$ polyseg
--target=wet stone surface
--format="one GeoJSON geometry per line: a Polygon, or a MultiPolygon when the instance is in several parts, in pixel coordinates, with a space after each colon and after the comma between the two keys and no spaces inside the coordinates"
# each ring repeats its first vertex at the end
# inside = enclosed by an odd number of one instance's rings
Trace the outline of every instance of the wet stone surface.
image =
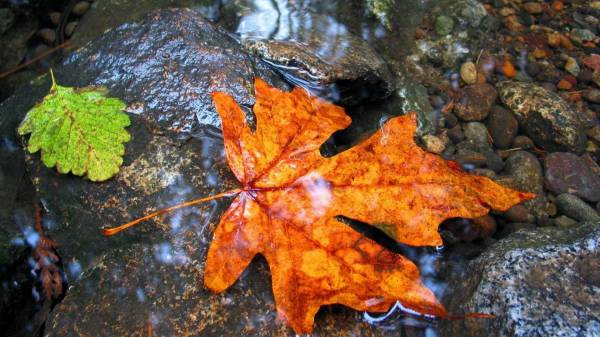
{"type": "Polygon", "coordinates": [[[304,21],[303,25],[293,25],[284,38],[279,30],[275,32],[275,39],[268,38],[274,34],[271,31],[267,37],[253,30],[264,23],[253,21],[251,16],[245,17],[237,31],[242,37],[242,44],[245,48],[281,70],[283,75],[291,82],[304,87],[329,100],[347,105],[352,105],[365,101],[371,101],[387,97],[395,87],[394,80],[386,63],[366,41],[350,32],[341,24],[331,17],[307,12],[295,12],[294,15],[301,16],[304,21]]]}
{"type": "Polygon", "coordinates": [[[522,230],[495,244],[469,265],[456,279],[457,284],[451,285],[451,295],[447,300],[447,307],[450,312],[478,312],[495,314],[495,319],[472,319],[444,322],[440,333],[444,336],[502,336],[506,337],[545,336],[598,336],[600,329],[600,284],[598,244],[600,237],[600,224],[596,222],[578,225],[571,229],[549,228],[540,228],[533,230],[522,230]]]}
{"type": "MultiPolygon", "coordinates": [[[[238,101],[248,105],[253,104],[252,85],[255,77],[259,76],[274,85],[287,88],[275,73],[246,53],[230,37],[190,10],[164,10],[150,15],[145,22],[125,25],[109,32],[69,57],[63,67],[55,69],[57,81],[63,85],[80,87],[101,84],[108,87],[111,95],[123,99],[132,118],[132,126],[127,129],[133,137],[126,147],[126,152],[120,174],[107,182],[97,184],[69,175],[62,175],[42,165],[38,154],[26,155],[27,169],[52,222],[47,231],[58,243],[62,257],[70,263],[88,267],[95,257],[108,249],[138,241],[159,240],[163,234],[150,225],[136,232],[109,239],[101,235],[101,228],[118,225],[157,208],[220,191],[233,183],[223,157],[218,117],[213,107],[209,93],[218,90],[226,91],[238,101]]],[[[0,115],[15,115],[14,128],[29,109],[47,93],[49,82],[47,78],[19,91],[0,106],[0,115]]]]}
{"type": "Polygon", "coordinates": [[[584,124],[577,112],[570,107],[562,98],[554,93],[534,84],[505,81],[498,84],[498,92],[503,103],[512,110],[524,131],[529,136],[539,145],[549,151],[558,151],[565,150],[579,153],[584,150],[585,144],[584,124]]]}

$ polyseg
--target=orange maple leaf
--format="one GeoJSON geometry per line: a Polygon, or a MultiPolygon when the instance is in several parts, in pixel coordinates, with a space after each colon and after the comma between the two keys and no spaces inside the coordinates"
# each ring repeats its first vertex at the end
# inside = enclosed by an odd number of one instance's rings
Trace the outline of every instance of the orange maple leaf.
{"type": "Polygon", "coordinates": [[[504,210],[534,195],[508,189],[487,178],[466,174],[455,164],[423,150],[413,141],[416,125],[415,113],[392,118],[377,132],[364,142],[330,158],[322,157],[318,148],[336,131],[348,127],[351,121],[342,108],[309,95],[299,87],[289,93],[280,91],[257,78],[255,85],[256,103],[253,108],[256,119],[255,132],[246,122],[245,115],[232,97],[225,93],[213,93],[213,99],[222,122],[226,156],[229,166],[242,185],[240,189],[193,201],[154,213],[116,228],[104,230],[109,235],[170,210],[227,195],[236,195],[230,206],[222,216],[209,249],[204,276],[205,285],[214,292],[221,292],[232,286],[257,253],[266,257],[272,276],[272,285],[278,314],[298,333],[312,332],[314,316],[322,305],[342,304],[360,311],[385,312],[397,301],[416,312],[446,318],[446,311],[432,292],[421,283],[417,266],[405,257],[387,250],[335,218],[343,216],[376,226],[399,242],[415,246],[437,246],[443,244],[437,228],[444,219],[455,217],[474,218],[489,213],[489,208],[504,210]]]}

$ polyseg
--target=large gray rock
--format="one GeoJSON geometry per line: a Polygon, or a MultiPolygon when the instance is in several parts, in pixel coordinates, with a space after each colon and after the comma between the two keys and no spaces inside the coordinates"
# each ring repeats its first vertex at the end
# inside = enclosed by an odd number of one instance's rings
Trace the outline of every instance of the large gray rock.
{"type": "MultiPolygon", "coordinates": [[[[233,183],[222,154],[222,144],[219,128],[220,123],[209,93],[216,91],[227,91],[241,104],[248,106],[254,104],[253,83],[255,76],[283,89],[288,88],[273,71],[260,61],[244,52],[230,36],[190,10],[174,9],[155,12],[139,23],[126,24],[109,32],[69,56],[61,67],[54,70],[59,84],[71,86],[104,85],[110,90],[110,95],[123,99],[132,118],[132,126],[128,128],[133,140],[127,144],[123,167],[116,177],[104,183],[92,183],[79,177],[58,174],[42,165],[38,154],[26,156],[28,171],[53,224],[46,230],[58,243],[60,254],[67,263],[80,265],[84,269],[92,264],[95,258],[107,250],[134,242],[154,242],[170,235],[168,231],[160,231],[151,225],[141,226],[140,230],[110,238],[102,237],[101,228],[121,224],[152,210],[184,200],[207,195],[223,190],[233,183]]],[[[0,105],[0,115],[14,116],[13,120],[21,120],[28,110],[48,92],[48,79],[26,87],[0,105]]]]}
{"type": "Polygon", "coordinates": [[[568,151],[578,153],[584,151],[586,138],[584,130],[585,124],[576,111],[570,107],[568,103],[555,93],[531,83],[505,81],[497,84],[500,99],[507,107],[511,109],[525,133],[532,138],[534,142],[548,151],[568,151]]]}
{"type": "Polygon", "coordinates": [[[478,336],[519,337],[566,336],[600,336],[600,223],[587,223],[571,229],[543,228],[532,230],[522,230],[500,241],[469,264],[468,268],[460,273],[450,287],[446,303],[448,311],[455,313],[469,313],[478,312],[495,314],[494,319],[470,319],[442,322],[441,335],[473,337],[478,336]]]}

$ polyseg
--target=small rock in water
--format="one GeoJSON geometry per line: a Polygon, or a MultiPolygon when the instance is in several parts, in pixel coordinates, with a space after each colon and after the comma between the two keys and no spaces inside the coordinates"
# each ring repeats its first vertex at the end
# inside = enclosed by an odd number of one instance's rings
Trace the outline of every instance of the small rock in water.
{"type": "Polygon", "coordinates": [[[596,35],[591,31],[587,29],[582,29],[576,28],[571,31],[571,32],[570,36],[573,41],[577,43],[582,44],[582,43],[592,41],[596,39],[596,35]]]}
{"type": "Polygon", "coordinates": [[[15,19],[15,15],[14,14],[10,9],[11,8],[0,8],[0,35],[4,34],[14,23],[15,19]]]}
{"type": "Polygon", "coordinates": [[[60,23],[61,17],[62,16],[61,12],[54,11],[54,12],[49,13],[49,17],[51,22],[55,25],[57,25],[60,23]]]}
{"type": "Polygon", "coordinates": [[[78,24],[78,22],[77,21],[73,21],[68,23],[67,24],[65,27],[65,35],[69,37],[72,35],[76,28],[78,24]]]}
{"type": "Polygon", "coordinates": [[[545,183],[547,188],[555,194],[568,193],[574,194],[586,200],[593,202],[600,201],[600,176],[592,170],[588,163],[576,155],[571,153],[556,152],[547,155],[544,161],[545,171],[545,183]]]}
{"type": "Polygon", "coordinates": [[[486,121],[486,126],[495,146],[502,149],[509,148],[518,132],[518,122],[511,112],[496,104],[491,110],[486,121]]]}
{"type": "Polygon", "coordinates": [[[588,89],[587,89],[582,92],[583,96],[583,98],[590,102],[595,103],[600,103],[600,89],[590,88],[588,89]]]}
{"type": "Polygon", "coordinates": [[[568,72],[574,76],[578,76],[581,70],[580,67],[575,58],[571,57],[568,57],[564,66],[564,69],[568,72]]]}
{"type": "Polygon", "coordinates": [[[487,129],[483,123],[477,122],[472,122],[468,123],[465,123],[463,127],[464,134],[467,140],[471,142],[477,149],[489,149],[491,146],[487,129]]]}
{"type": "Polygon", "coordinates": [[[434,135],[424,135],[422,138],[424,144],[426,149],[430,152],[437,154],[441,154],[445,149],[446,145],[444,141],[438,137],[434,135]]]}
{"type": "Polygon", "coordinates": [[[600,221],[600,215],[590,206],[582,200],[576,196],[568,193],[564,193],[559,195],[556,199],[556,204],[559,212],[567,216],[579,221],[600,221]]]}
{"type": "Polygon", "coordinates": [[[533,142],[529,137],[520,135],[515,137],[512,143],[512,148],[517,148],[521,149],[526,150],[530,149],[534,147],[534,143],[533,142]]]}
{"type": "Polygon", "coordinates": [[[524,151],[515,151],[506,159],[504,171],[509,175],[515,178],[515,184],[519,189],[541,195],[543,195],[543,177],[541,165],[536,157],[531,153],[524,151]]]}
{"type": "Polygon", "coordinates": [[[477,82],[477,79],[478,75],[476,65],[472,62],[466,62],[461,65],[460,72],[461,78],[465,83],[469,84],[473,84],[477,82]]]}
{"type": "Polygon", "coordinates": [[[87,12],[90,6],[90,3],[86,1],[82,1],[80,2],[76,3],[72,10],[72,13],[75,15],[81,16],[87,12]]]}
{"type": "Polygon", "coordinates": [[[571,227],[577,224],[577,221],[568,217],[564,215],[563,215],[556,217],[554,220],[554,224],[559,227],[571,227]]]}
{"type": "Polygon", "coordinates": [[[463,90],[461,96],[455,106],[454,113],[460,118],[465,121],[479,121],[486,118],[495,102],[497,97],[497,93],[495,88],[487,83],[481,84],[474,84],[466,86],[463,90]]]}
{"type": "Polygon", "coordinates": [[[524,4],[523,3],[523,8],[530,14],[539,14],[543,12],[543,8],[544,9],[542,4],[538,2],[528,2],[524,4]]]}
{"type": "Polygon", "coordinates": [[[584,126],[579,113],[572,109],[566,101],[554,93],[534,84],[508,81],[498,83],[500,98],[505,105],[510,108],[518,121],[520,126],[525,132],[530,137],[538,144],[548,151],[562,151],[567,150],[571,152],[580,153],[584,151],[586,138],[584,131],[584,126]]]}
{"type": "Polygon", "coordinates": [[[454,21],[451,17],[442,15],[437,17],[435,24],[436,33],[441,36],[444,36],[450,34],[453,30],[455,25],[454,21]]]}
{"type": "Polygon", "coordinates": [[[56,34],[54,30],[49,28],[44,28],[39,30],[36,34],[38,36],[45,42],[49,44],[51,44],[55,42],[56,38],[56,34]]]}
{"type": "Polygon", "coordinates": [[[447,134],[451,141],[456,144],[464,140],[465,138],[462,128],[460,124],[455,125],[455,126],[448,130],[447,134]]]}
{"type": "Polygon", "coordinates": [[[515,205],[505,212],[505,217],[512,222],[521,223],[528,223],[533,221],[532,217],[530,214],[528,209],[522,205],[515,205]]]}

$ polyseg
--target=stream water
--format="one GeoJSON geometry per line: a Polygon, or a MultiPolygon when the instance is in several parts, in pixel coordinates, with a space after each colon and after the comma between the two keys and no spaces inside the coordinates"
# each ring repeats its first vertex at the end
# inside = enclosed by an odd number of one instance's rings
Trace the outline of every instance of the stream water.
{"type": "MultiPolygon", "coordinates": [[[[558,29],[554,21],[564,17],[547,14],[555,8],[543,0],[545,14],[497,1],[459,0],[171,0],[7,1],[0,6],[0,98],[0,334],[7,336],[293,336],[277,315],[269,267],[263,257],[256,257],[234,285],[224,293],[213,294],[202,286],[206,255],[217,223],[231,201],[230,197],[175,211],[112,237],[102,236],[102,229],[116,226],[155,210],[238,187],[225,156],[220,122],[209,94],[224,90],[240,103],[252,125],[253,79],[258,76],[284,91],[296,86],[343,107],[353,124],[333,134],[320,148],[323,157],[335,156],[369,137],[393,117],[415,110],[419,119],[418,144],[475,174],[487,176],[509,187],[536,193],[538,198],[509,213],[498,211],[475,220],[449,219],[441,225],[443,247],[411,247],[390,239],[383,224],[377,228],[342,216],[339,220],[392,252],[404,255],[419,267],[422,282],[457,316],[473,310],[497,311],[498,319],[482,323],[463,319],[456,323],[421,315],[398,302],[386,313],[359,312],[337,305],[323,306],[315,318],[315,336],[396,336],[417,337],[498,336],[551,336],[556,330],[522,332],[511,325],[523,307],[524,326],[543,326],[528,315],[532,312],[528,305],[501,302],[510,297],[497,284],[479,291],[496,291],[491,303],[473,305],[475,286],[485,277],[480,264],[502,263],[502,255],[519,244],[501,245],[505,237],[520,229],[559,228],[559,233],[517,237],[526,248],[542,246],[535,239],[568,244],[589,232],[574,225],[598,221],[598,124],[599,98],[590,93],[598,69],[585,81],[566,68],[563,54],[545,61],[528,57],[527,47],[551,48],[533,33],[519,37],[510,29],[497,33],[512,16],[558,29]],[[132,124],[127,130],[131,135],[118,176],[98,184],[72,175],[62,175],[42,165],[38,154],[25,153],[26,140],[14,131],[30,108],[49,91],[48,68],[53,67],[59,84],[76,87],[103,85],[111,95],[125,101],[132,124]],[[563,100],[590,114],[580,118],[583,143],[558,150],[580,155],[590,168],[582,169],[591,193],[551,189],[544,160],[554,144],[535,136],[537,131],[511,115],[512,105],[493,85],[510,78],[548,89],[551,103],[563,100]],[[581,196],[581,203],[569,208],[556,199],[565,194],[581,196]],[[559,74],[532,68],[532,64],[554,64],[561,64],[559,74]],[[44,291],[45,272],[57,276],[49,297],[44,291]],[[477,68],[472,82],[464,64],[471,60],[477,68]],[[495,15],[502,8],[516,9],[517,14],[495,15]],[[512,56],[515,74],[506,73],[512,56]],[[565,90],[562,80],[577,83],[565,90]],[[472,262],[481,255],[493,261],[472,262]],[[469,87],[474,87],[472,97],[464,98],[469,87]],[[506,133],[510,133],[506,146],[500,144],[506,133]],[[470,116],[486,109],[484,117],[470,116]],[[41,248],[46,239],[56,243],[41,248]]],[[[585,308],[571,320],[564,336],[600,336],[598,265],[598,247],[582,244],[567,267],[578,281],[567,282],[557,301],[585,308]],[[579,297],[570,295],[572,283],[583,289],[579,297]]],[[[593,17],[600,9],[579,1],[564,1],[582,15],[572,21],[592,23],[597,35],[599,26],[593,17]]],[[[581,58],[598,52],[597,36],[569,49],[585,72],[581,58]]],[[[536,266],[517,285],[543,283],[551,277],[536,266]]],[[[559,132],[552,122],[534,120],[544,133],[559,132]]],[[[318,187],[313,198],[324,199],[318,187]]],[[[574,124],[566,119],[559,119],[568,128],[574,124]]]]}

